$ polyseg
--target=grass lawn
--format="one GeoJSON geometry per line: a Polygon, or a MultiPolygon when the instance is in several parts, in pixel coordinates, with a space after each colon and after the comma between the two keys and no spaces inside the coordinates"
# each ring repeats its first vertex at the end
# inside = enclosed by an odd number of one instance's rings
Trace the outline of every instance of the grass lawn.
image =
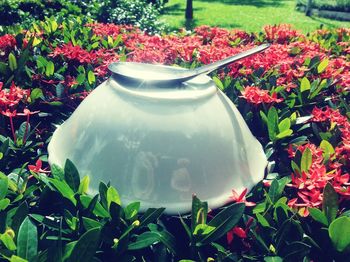
{"type": "Polygon", "coordinates": [[[193,22],[187,23],[184,17],[185,11],[186,0],[170,0],[165,6],[161,19],[170,25],[174,29],[185,27],[188,29],[201,25],[205,25],[216,26],[226,28],[238,28],[249,32],[260,31],[264,25],[285,23],[294,25],[294,27],[306,33],[319,28],[322,23],[324,28],[341,27],[350,27],[350,22],[345,22],[316,17],[307,17],[301,12],[295,11],[295,0],[193,0],[194,14],[193,22]]]}

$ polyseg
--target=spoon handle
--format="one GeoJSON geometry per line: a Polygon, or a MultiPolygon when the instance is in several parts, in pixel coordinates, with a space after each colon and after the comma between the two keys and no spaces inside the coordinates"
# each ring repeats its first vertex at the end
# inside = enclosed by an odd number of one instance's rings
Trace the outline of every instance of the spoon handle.
{"type": "Polygon", "coordinates": [[[271,44],[263,44],[248,50],[240,53],[219,61],[194,69],[196,71],[196,75],[203,74],[207,74],[213,71],[233,62],[244,58],[254,54],[257,53],[261,52],[268,48],[271,44]]]}

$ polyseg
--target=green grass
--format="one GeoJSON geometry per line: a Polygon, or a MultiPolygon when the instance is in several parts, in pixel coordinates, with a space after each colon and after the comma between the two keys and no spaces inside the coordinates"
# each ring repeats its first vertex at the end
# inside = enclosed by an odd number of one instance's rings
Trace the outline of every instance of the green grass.
{"type": "Polygon", "coordinates": [[[283,23],[292,24],[295,28],[300,30],[305,33],[318,29],[322,23],[324,28],[345,27],[350,27],[350,22],[345,22],[316,17],[307,17],[301,12],[295,10],[296,0],[197,0],[193,1],[194,13],[194,19],[190,22],[186,22],[184,17],[185,11],[186,0],[170,0],[165,6],[161,19],[168,24],[172,29],[176,29],[184,27],[188,29],[201,25],[205,25],[216,26],[226,28],[238,28],[249,32],[260,31],[264,25],[271,24],[278,24],[283,23]]]}

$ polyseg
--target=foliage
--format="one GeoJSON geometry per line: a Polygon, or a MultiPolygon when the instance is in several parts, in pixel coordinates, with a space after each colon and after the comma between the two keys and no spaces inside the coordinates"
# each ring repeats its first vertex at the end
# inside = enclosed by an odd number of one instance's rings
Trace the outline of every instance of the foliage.
{"type": "MultiPolygon", "coordinates": [[[[312,3],[312,8],[316,8],[324,10],[340,11],[347,12],[350,10],[350,1],[348,0],[330,0],[332,1],[326,0],[313,0],[312,3]]],[[[297,7],[304,6],[306,5],[307,1],[303,0],[298,0],[297,3],[297,7]]]]}
{"type": "Polygon", "coordinates": [[[82,260],[115,260],[176,261],[190,259],[196,261],[236,261],[247,259],[255,261],[346,260],[349,250],[349,234],[339,234],[349,230],[350,166],[350,112],[349,103],[350,73],[350,33],[349,29],[320,30],[306,36],[287,25],[266,26],[263,32],[250,34],[236,29],[231,31],[203,26],[191,33],[185,32],[163,36],[146,34],[134,27],[110,24],[88,23],[79,19],[48,18],[43,21],[33,23],[30,29],[0,36],[0,174],[0,252],[2,260],[16,261],[31,260],[73,261],[82,260]],[[272,43],[271,47],[263,53],[241,60],[214,74],[213,78],[217,85],[235,103],[254,134],[260,141],[270,162],[265,179],[248,194],[234,190],[229,205],[217,210],[210,210],[206,203],[193,196],[192,214],[173,217],[162,215],[164,209],[150,209],[144,214],[139,213],[140,203],[123,206],[117,190],[109,184],[101,183],[98,194],[88,196],[89,177],[81,177],[71,161],[67,160],[65,167],[49,166],[47,162],[47,145],[56,125],[62,123],[91,91],[108,77],[107,64],[119,60],[172,64],[190,68],[212,62],[245,50],[263,42],[272,43]]]}
{"type": "MultiPolygon", "coordinates": [[[[350,27],[350,22],[343,22],[332,19],[328,19],[320,17],[306,17],[304,13],[296,10],[296,0],[248,0],[244,1],[238,0],[206,1],[194,1],[194,17],[193,21],[189,23],[184,16],[184,11],[186,7],[186,0],[172,0],[164,6],[160,19],[166,22],[172,29],[176,30],[184,26],[187,30],[191,30],[200,25],[207,25],[215,27],[222,27],[230,29],[236,28],[250,32],[255,32],[260,31],[263,26],[267,24],[276,24],[285,23],[289,24],[305,33],[311,32],[321,28],[327,28],[350,27]]],[[[327,3],[332,1],[325,0],[327,3]]]]}
{"type": "Polygon", "coordinates": [[[161,7],[161,3],[157,1],[154,3],[149,3],[145,0],[122,0],[114,1],[110,0],[106,1],[88,0],[76,0],[72,1],[64,0],[55,0],[51,1],[37,0],[5,0],[0,5],[0,25],[8,26],[20,23],[22,27],[27,28],[37,19],[41,20],[45,17],[57,16],[72,17],[80,16],[87,18],[96,19],[102,23],[112,22],[116,24],[126,24],[138,26],[142,30],[152,33],[160,32],[165,28],[164,24],[158,21],[158,17],[161,7]]]}

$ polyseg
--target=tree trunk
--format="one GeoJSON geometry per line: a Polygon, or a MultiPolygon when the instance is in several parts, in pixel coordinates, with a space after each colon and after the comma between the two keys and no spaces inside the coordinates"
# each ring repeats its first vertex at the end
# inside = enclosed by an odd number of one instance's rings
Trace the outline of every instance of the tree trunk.
{"type": "Polygon", "coordinates": [[[186,5],[185,18],[188,19],[193,19],[193,0],[186,0],[186,5]]]}
{"type": "Polygon", "coordinates": [[[312,1],[313,0],[308,0],[305,12],[306,17],[307,16],[311,16],[312,1]]]}

